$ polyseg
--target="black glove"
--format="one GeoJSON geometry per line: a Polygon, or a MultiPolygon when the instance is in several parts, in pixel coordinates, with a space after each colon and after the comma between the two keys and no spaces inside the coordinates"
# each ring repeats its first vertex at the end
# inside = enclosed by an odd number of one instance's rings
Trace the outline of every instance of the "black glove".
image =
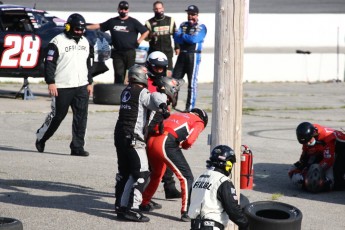
{"type": "Polygon", "coordinates": [[[297,161],[297,162],[293,164],[297,169],[301,170],[305,167],[303,163],[301,161],[297,161]]]}
{"type": "Polygon", "coordinates": [[[170,112],[168,110],[167,104],[165,103],[161,103],[159,106],[159,107],[162,111],[162,115],[164,119],[168,118],[170,116],[170,112]]]}
{"type": "Polygon", "coordinates": [[[163,134],[164,132],[164,125],[162,121],[158,124],[159,134],[163,134]]]}

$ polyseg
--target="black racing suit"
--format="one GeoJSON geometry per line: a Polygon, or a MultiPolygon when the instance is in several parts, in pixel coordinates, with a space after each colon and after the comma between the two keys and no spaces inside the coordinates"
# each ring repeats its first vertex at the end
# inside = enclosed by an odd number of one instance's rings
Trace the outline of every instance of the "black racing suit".
{"type": "Polygon", "coordinates": [[[142,199],[142,193],[147,179],[149,175],[149,170],[144,137],[144,129],[146,122],[147,110],[159,110],[159,105],[166,104],[167,99],[166,95],[157,92],[150,94],[148,90],[136,84],[129,84],[123,91],[121,95],[121,102],[118,120],[115,127],[114,136],[114,141],[117,153],[118,161],[118,172],[116,176],[115,196],[116,200],[115,204],[116,208],[120,207],[125,210],[132,209],[139,209],[142,199]]]}
{"type": "MultiPolygon", "coordinates": [[[[168,70],[173,70],[173,51],[171,38],[176,29],[176,24],[174,18],[165,15],[162,19],[158,19],[154,17],[146,21],[145,25],[150,31],[149,38],[148,36],[149,42],[149,49],[148,54],[149,54],[155,51],[161,51],[167,56],[168,60],[168,70]]],[[[179,49],[179,44],[175,42],[174,45],[174,50],[179,49]]]]}
{"type": "Polygon", "coordinates": [[[135,64],[136,51],[134,50],[140,45],[137,43],[138,33],[142,34],[146,32],[147,28],[143,25],[135,18],[129,17],[123,21],[120,17],[116,17],[108,20],[100,24],[101,31],[110,31],[112,42],[113,49],[112,54],[114,70],[114,82],[116,83],[123,84],[125,78],[126,72],[129,68],[135,64]]]}
{"type": "Polygon", "coordinates": [[[85,142],[84,139],[86,131],[88,110],[89,95],[87,89],[87,84],[92,84],[91,67],[91,60],[93,53],[93,47],[89,43],[85,37],[78,39],[73,39],[63,33],[58,35],[48,44],[47,53],[45,60],[45,80],[47,84],[55,84],[58,91],[58,96],[52,97],[51,112],[46,118],[44,124],[36,131],[37,140],[44,143],[54,134],[67,114],[70,106],[73,112],[72,135],[72,140],[70,144],[71,151],[83,151],[85,142]]]}

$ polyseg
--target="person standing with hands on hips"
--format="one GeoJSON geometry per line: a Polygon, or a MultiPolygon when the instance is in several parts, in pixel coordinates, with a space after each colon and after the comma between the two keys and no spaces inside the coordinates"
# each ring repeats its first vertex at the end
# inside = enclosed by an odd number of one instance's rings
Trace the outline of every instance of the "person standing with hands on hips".
{"type": "Polygon", "coordinates": [[[136,51],[135,50],[140,44],[149,34],[149,30],[136,19],[129,16],[129,3],[126,1],[121,1],[118,6],[118,17],[111,18],[104,22],[99,24],[88,25],[86,28],[90,30],[99,29],[102,31],[110,31],[112,43],[112,55],[114,71],[114,84],[123,84],[125,80],[126,71],[135,64],[136,51]],[[141,35],[138,40],[138,36],[139,32],[141,35]]]}
{"type": "Polygon", "coordinates": [[[91,69],[91,60],[93,53],[93,49],[90,45],[86,37],[83,36],[86,24],[84,17],[79,14],[73,14],[68,17],[64,32],[54,37],[48,45],[44,66],[45,66],[45,80],[48,85],[49,92],[52,97],[52,101],[51,105],[52,111],[47,117],[43,125],[36,132],[37,139],[35,144],[36,148],[39,152],[44,152],[46,142],[56,131],[67,114],[70,105],[73,112],[72,135],[72,140],[70,144],[71,151],[71,155],[82,156],[89,156],[88,152],[84,150],[86,128],[87,124],[88,108],[89,97],[93,92],[91,69]]]}
{"type": "MultiPolygon", "coordinates": [[[[159,51],[163,52],[168,58],[167,76],[171,77],[172,73],[173,65],[173,54],[174,54],[172,45],[171,38],[176,30],[176,24],[174,18],[164,15],[164,7],[163,2],[159,1],[155,1],[153,4],[154,17],[153,17],[145,22],[145,26],[149,29],[150,33],[146,40],[149,41],[149,49],[148,54],[151,54],[152,52],[159,51]]],[[[175,54],[179,56],[179,44],[175,42],[174,46],[175,54]]]]}
{"type": "MultiPolygon", "coordinates": [[[[174,69],[172,78],[181,79],[187,74],[188,82],[188,91],[185,111],[189,111],[195,107],[196,98],[197,94],[197,86],[199,67],[201,60],[201,51],[202,53],[204,39],[207,33],[207,29],[205,24],[199,22],[198,16],[199,12],[198,7],[194,5],[190,5],[186,10],[188,17],[188,21],[182,22],[178,30],[174,34],[174,41],[180,45],[180,53],[178,56],[174,69]]],[[[177,105],[172,105],[175,107],[177,105]]]]}

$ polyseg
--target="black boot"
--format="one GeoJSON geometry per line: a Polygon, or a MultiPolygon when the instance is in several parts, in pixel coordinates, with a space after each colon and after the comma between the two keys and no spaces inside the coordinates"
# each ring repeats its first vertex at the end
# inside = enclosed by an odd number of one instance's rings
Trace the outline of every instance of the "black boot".
{"type": "Polygon", "coordinates": [[[167,168],[165,173],[162,179],[163,184],[164,182],[164,187],[165,195],[166,199],[172,199],[181,198],[181,193],[176,189],[175,185],[175,181],[173,176],[173,172],[168,168],[167,168]]]}
{"type": "Polygon", "coordinates": [[[174,199],[181,198],[181,192],[176,189],[175,184],[175,183],[171,184],[164,184],[165,198],[168,199],[174,199]]]}

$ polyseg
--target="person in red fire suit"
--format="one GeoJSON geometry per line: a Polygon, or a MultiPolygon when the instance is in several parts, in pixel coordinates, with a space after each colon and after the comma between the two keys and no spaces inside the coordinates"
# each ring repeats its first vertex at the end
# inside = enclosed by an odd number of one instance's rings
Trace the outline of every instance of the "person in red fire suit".
{"type": "Polygon", "coordinates": [[[182,152],[181,148],[185,149],[189,149],[197,139],[199,135],[207,125],[208,119],[207,113],[203,109],[194,108],[189,112],[173,114],[163,122],[163,127],[161,124],[157,130],[156,134],[151,135],[147,142],[148,158],[151,168],[150,182],[143,193],[143,200],[140,208],[143,209],[149,204],[152,197],[156,191],[163,176],[167,165],[174,173],[180,183],[182,197],[181,220],[186,222],[190,221],[188,214],[189,199],[191,191],[191,187],[194,179],[191,169],[182,152]]]}
{"type": "MultiPolygon", "coordinates": [[[[298,125],[296,132],[297,138],[302,147],[302,153],[299,160],[293,166],[289,172],[289,176],[291,179],[293,184],[301,188],[303,188],[311,192],[329,191],[333,189],[335,181],[334,178],[334,166],[336,155],[336,146],[337,140],[345,140],[345,134],[340,131],[335,130],[331,128],[325,127],[318,124],[312,124],[308,122],[303,122],[298,125]]],[[[343,151],[339,151],[340,154],[343,151]]]]}

